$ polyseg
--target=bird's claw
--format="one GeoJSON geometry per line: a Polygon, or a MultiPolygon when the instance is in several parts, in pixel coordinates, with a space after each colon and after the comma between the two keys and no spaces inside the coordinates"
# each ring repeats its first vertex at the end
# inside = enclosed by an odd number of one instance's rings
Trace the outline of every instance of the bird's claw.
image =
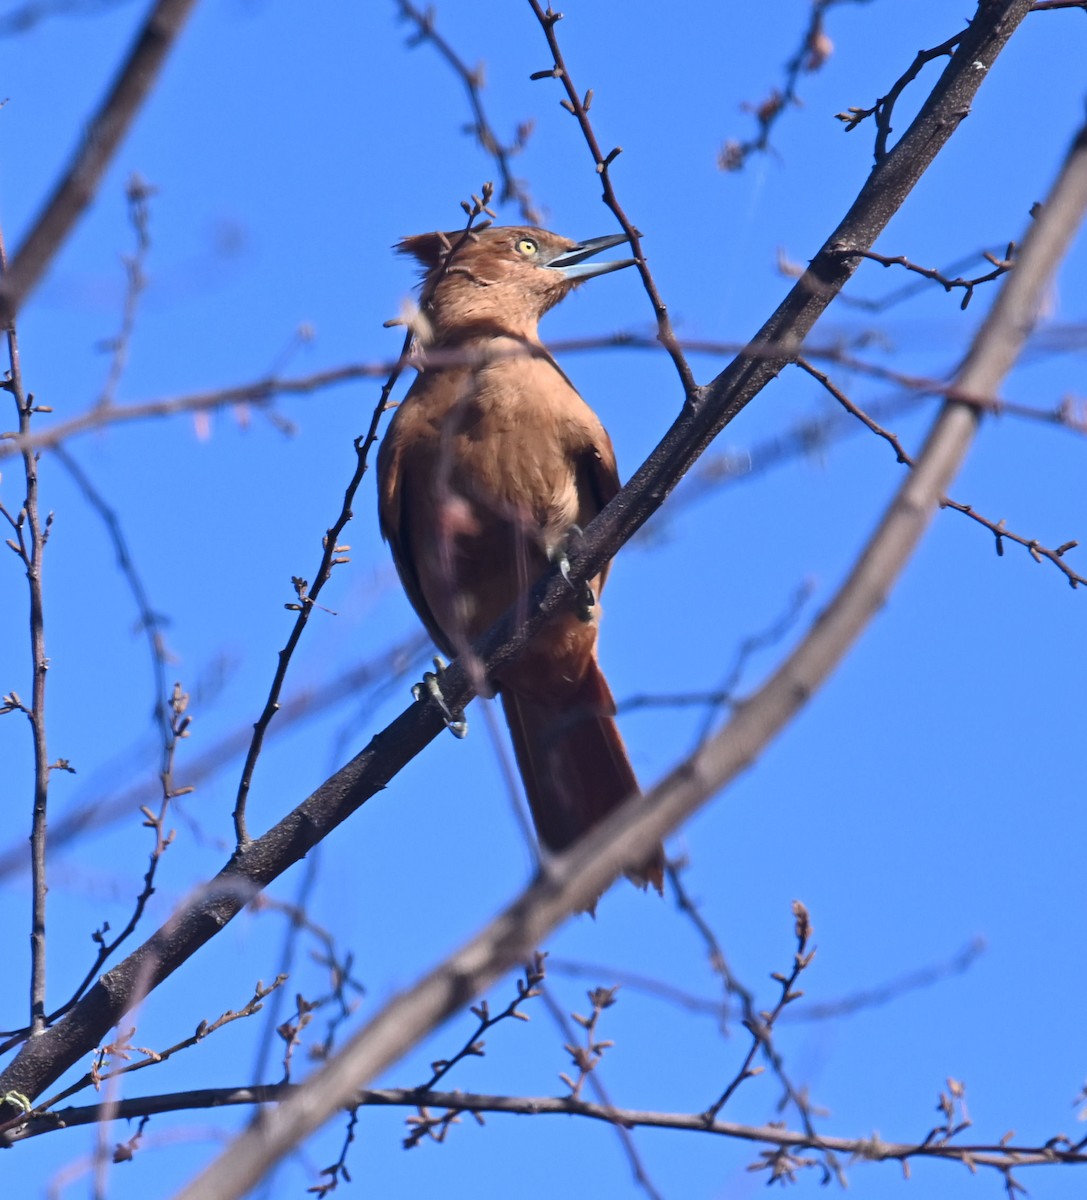
{"type": "Polygon", "coordinates": [[[570,564],[567,547],[571,538],[583,536],[583,532],[579,526],[575,524],[570,526],[566,539],[552,550],[550,556],[556,565],[561,575],[577,596],[575,610],[580,620],[587,622],[592,620],[597,601],[595,593],[587,580],[578,585],[573,583],[570,577],[570,564]]]}
{"type": "Polygon", "coordinates": [[[427,698],[433,701],[438,707],[445,725],[456,738],[463,739],[468,733],[468,723],[462,712],[457,712],[450,708],[441,689],[441,677],[446,669],[446,664],[440,656],[435,656],[434,660],[435,672],[425,672],[422,682],[414,685],[412,689],[412,695],[417,701],[427,698]]]}
{"type": "Polygon", "coordinates": [[[583,581],[577,598],[575,608],[576,613],[579,619],[584,622],[589,622],[593,620],[594,612],[597,603],[596,596],[591,585],[587,581],[583,581]]]}

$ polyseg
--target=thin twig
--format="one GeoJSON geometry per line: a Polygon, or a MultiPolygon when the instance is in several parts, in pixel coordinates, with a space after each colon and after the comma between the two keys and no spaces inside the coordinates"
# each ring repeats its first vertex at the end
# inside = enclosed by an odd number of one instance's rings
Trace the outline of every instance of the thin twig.
{"type": "MultiPolygon", "coordinates": [[[[812,1136],[816,1137],[810,1103],[805,1090],[794,1084],[773,1041],[773,1028],[784,1007],[793,1000],[792,989],[798,975],[811,962],[811,955],[804,955],[811,929],[806,910],[798,902],[794,906],[795,928],[798,944],[791,977],[772,976],[783,985],[777,1007],[769,1014],[758,1010],[754,993],[733,974],[720,942],[684,887],[680,872],[674,864],[668,864],[668,876],[680,909],[690,920],[706,946],[711,968],[721,979],[727,994],[739,1000],[743,1025],[752,1036],[752,1044],[742,1065],[716,1102],[707,1111],[707,1119],[713,1119],[742,1083],[762,1070],[752,1066],[756,1054],[761,1054],[777,1080],[782,1092],[781,1109],[791,1102],[805,1130],[812,1136]]],[[[840,1177],[840,1166],[829,1158],[823,1165],[828,1177],[840,1177]]]]}
{"type": "Polygon", "coordinates": [[[546,954],[537,952],[523,967],[523,976],[515,979],[516,995],[503,1010],[492,1016],[486,999],[481,1000],[479,1004],[471,1007],[470,1011],[476,1017],[478,1024],[459,1050],[448,1059],[439,1059],[430,1064],[432,1073],[428,1081],[416,1088],[419,1093],[431,1092],[435,1085],[459,1063],[470,1057],[483,1057],[485,1050],[483,1034],[499,1023],[511,1019],[527,1021],[529,1017],[519,1009],[519,1005],[540,995],[540,985],[545,978],[546,968],[546,954]]]}
{"type": "MultiPolygon", "coordinates": [[[[134,903],[132,913],[122,930],[110,941],[106,936],[110,929],[108,922],[90,936],[98,948],[94,959],[81,981],[67,1001],[45,1018],[45,1025],[52,1025],[72,1009],[99,975],[103,966],[136,929],[154,892],[157,869],[162,857],[173,841],[175,831],[167,829],[166,819],[173,800],[192,791],[192,786],[176,787],[173,778],[174,756],[179,742],[188,737],[190,718],[187,714],[189,696],[175,683],[169,703],[169,725],[160,780],[160,792],[157,811],[146,805],[140,807],[144,826],[153,830],[154,839],[142,888],[134,903]]],[[[30,1027],[10,1032],[0,1047],[0,1053],[4,1053],[36,1032],[32,1023],[30,1027]]]]}
{"type": "Polygon", "coordinates": [[[550,4],[545,11],[538,0],[529,0],[530,7],[542,27],[553,58],[553,68],[533,73],[532,79],[556,78],[562,83],[567,98],[560,102],[566,110],[575,116],[600,178],[604,202],[614,214],[630,243],[642,281],[655,313],[659,340],[670,356],[680,379],[686,400],[690,403],[698,394],[698,386],[673,330],[668,313],[643,254],[639,232],[628,217],[620,203],[611,178],[610,166],[622,150],[616,146],[606,156],[602,151],[589,116],[593,93],[591,89],[583,95],[575,88],[554,29],[563,14],[552,11],[550,4]]]}
{"type": "MultiPolygon", "coordinates": [[[[305,1003],[309,1011],[316,1012],[331,1005],[335,1010],[327,1022],[325,1035],[320,1043],[311,1047],[310,1054],[314,1060],[326,1059],[333,1049],[337,1031],[354,1013],[357,1003],[354,998],[365,994],[365,987],[354,975],[354,955],[349,951],[341,951],[331,933],[308,915],[303,904],[310,889],[301,890],[302,903],[288,904],[261,893],[251,903],[250,910],[256,914],[267,911],[283,914],[288,920],[288,939],[279,973],[286,979],[294,954],[294,946],[301,934],[305,933],[319,944],[320,950],[311,951],[311,960],[328,971],[328,991],[305,1003]]],[[[315,880],[318,874],[314,870],[309,876],[315,880]]]]}
{"type": "MultiPolygon", "coordinates": [[[[344,671],[299,690],[284,700],[269,735],[279,737],[304,722],[315,718],[351,697],[366,701],[356,714],[356,729],[374,707],[402,685],[405,677],[420,667],[430,643],[425,633],[414,634],[369,660],[349,665],[344,671]]],[[[96,793],[51,821],[50,846],[54,851],[79,839],[89,830],[106,828],[131,817],[132,812],[156,801],[161,791],[156,784],[141,782],[122,790],[96,793]]],[[[252,725],[247,722],[224,735],[198,755],[186,756],[184,780],[193,787],[211,778],[219,770],[246,752],[252,736],[252,725]]],[[[0,853],[0,880],[16,874],[25,868],[25,850],[22,844],[0,853]]]]}
{"type": "Polygon", "coordinates": [[[874,156],[877,165],[881,164],[889,153],[887,145],[892,129],[890,122],[895,104],[907,86],[918,76],[925,65],[939,57],[950,57],[962,43],[965,35],[960,33],[953,36],[932,49],[919,51],[910,67],[895,83],[886,95],[878,99],[871,109],[852,107],[836,116],[845,124],[846,132],[850,132],[869,117],[875,116],[877,132],[875,141],[874,156]]]}
{"type": "Polygon", "coordinates": [[[358,1120],[358,1106],[349,1109],[347,1122],[339,1156],[332,1164],[321,1169],[320,1175],[325,1182],[307,1188],[307,1194],[315,1196],[319,1200],[336,1190],[341,1181],[349,1184],[352,1180],[347,1168],[347,1159],[350,1148],[354,1141],[358,1120]]]}
{"type": "MultiPolygon", "coordinates": [[[[42,1114],[54,1111],[56,1105],[88,1087],[99,1088],[103,1082],[160,1064],[177,1054],[198,1044],[215,1032],[234,1021],[252,1016],[261,1011],[265,998],[286,983],[286,976],[280,974],[268,986],[258,981],[251,998],[238,1010],[228,1009],[213,1021],[201,1020],[193,1034],[160,1051],[133,1045],[131,1041],[136,1029],[119,1030],[116,1040],[96,1050],[90,1070],[66,1088],[45,1100],[39,1107],[42,1114]],[[142,1055],[135,1061],[131,1061],[133,1054],[142,1055]]],[[[0,1136],[8,1133],[15,1125],[9,1121],[0,1126],[0,1136]]]]}
{"type": "MultiPolygon", "coordinates": [[[[940,499],[940,506],[962,513],[989,530],[994,536],[997,555],[1004,555],[1003,540],[1008,539],[1024,547],[1036,562],[1049,561],[1063,573],[1072,588],[1087,584],[1087,578],[1076,572],[1063,556],[1079,545],[1078,540],[1069,540],[1053,549],[1044,546],[1036,539],[1015,533],[1007,528],[1003,519],[995,522],[974,510],[973,506],[945,496],[940,499]]],[[[795,364],[815,379],[852,415],[859,419],[874,433],[889,444],[895,452],[898,462],[912,468],[915,464],[914,459],[906,452],[897,436],[882,427],[847,397],[828,377],[802,358],[798,358],[795,364]]]]}
{"type": "MultiPolygon", "coordinates": [[[[718,690],[733,698],[729,703],[734,705],[736,694],[752,657],[762,650],[777,645],[796,624],[814,590],[812,581],[806,581],[795,589],[783,611],[765,628],[742,638],[737,647],[731,664],[720,684],[718,690]]],[[[715,709],[711,708],[705,713],[701,727],[696,736],[696,746],[701,744],[710,736],[717,714],[715,709]]]]}
{"type": "Polygon", "coordinates": [[[22,437],[17,434],[0,435],[0,460],[24,449],[45,449],[59,444],[77,435],[104,427],[190,413],[204,413],[240,405],[261,405],[280,395],[304,395],[356,380],[386,377],[396,362],[354,364],[313,373],[299,378],[263,378],[247,384],[122,405],[95,406],[38,434],[22,437]]]}
{"type": "MultiPolygon", "coordinates": [[[[780,1078],[781,1058],[772,1047],[772,1035],[774,1026],[787,1005],[801,997],[795,986],[801,973],[809,966],[815,955],[815,949],[807,950],[811,929],[806,909],[798,902],[794,902],[797,946],[791,971],[788,976],[776,973],[771,977],[781,985],[779,997],[773,1009],[757,1013],[749,1000],[750,994],[744,990],[744,1025],[752,1036],[752,1043],[740,1067],[718,1098],[706,1111],[707,1119],[714,1119],[743,1082],[759,1072],[753,1067],[754,1060],[761,1049],[768,1056],[780,1078]]],[[[810,1126],[810,1105],[802,1097],[797,1106],[806,1127],[810,1126]]],[[[782,1080],[791,1097],[799,1094],[790,1082],[782,1080]]]]}
{"type": "Polygon", "coordinates": [[[620,700],[616,707],[622,715],[639,709],[660,707],[669,708],[700,707],[708,709],[704,724],[696,739],[699,744],[708,736],[716,711],[724,707],[733,708],[737,702],[737,692],[750,660],[758,651],[777,644],[795,624],[813,591],[813,584],[806,582],[796,589],[783,613],[764,629],[743,638],[737,647],[733,660],[717,688],[703,691],[680,693],[642,693],[620,700]]]}
{"type": "MultiPolygon", "coordinates": [[[[806,1091],[798,1092],[788,1080],[781,1069],[781,1059],[771,1040],[774,1027],[787,1005],[799,999],[802,994],[795,988],[800,976],[811,963],[815,955],[815,949],[808,949],[812,930],[807,910],[801,902],[795,900],[793,908],[797,946],[790,974],[775,973],[771,976],[780,986],[779,998],[771,1011],[745,1012],[743,1024],[752,1037],[752,1043],[741,1066],[719,1097],[705,1113],[707,1121],[714,1120],[742,1083],[760,1072],[752,1063],[760,1049],[771,1063],[786,1089],[786,1095],[779,1104],[779,1110],[784,1110],[786,1099],[793,1104],[809,1137],[814,1141],[818,1140],[806,1091]]],[[[764,1153],[762,1167],[771,1171],[771,1181],[795,1182],[796,1167],[816,1165],[795,1159],[786,1147],[779,1147],[764,1153]]],[[[831,1149],[822,1149],[823,1184],[836,1180],[842,1187],[846,1186],[844,1174],[835,1154],[831,1149]]]]}
{"type": "MultiPolygon", "coordinates": [[[[43,558],[52,520],[52,512],[42,521],[39,505],[38,455],[26,449],[21,454],[26,496],[17,515],[0,508],[0,512],[10,524],[14,537],[6,542],[23,564],[28,584],[29,624],[32,688],[30,709],[23,708],[31,727],[34,767],[34,784],[30,843],[32,882],[30,1005],[29,1033],[38,1034],[46,1025],[46,880],[47,805],[50,770],[47,746],[45,709],[48,662],[45,644],[43,585],[43,558]]],[[[17,410],[20,435],[28,435],[36,408],[33,396],[24,390],[17,336],[13,314],[4,324],[9,368],[3,387],[11,393],[17,410]]],[[[3,237],[0,233],[0,292],[6,285],[10,274],[3,237]]]]}
{"type": "Polygon", "coordinates": [[[498,719],[494,705],[488,703],[483,705],[483,716],[496,759],[504,790],[519,831],[530,856],[534,869],[538,869],[540,860],[539,846],[536,840],[530,816],[527,811],[523,787],[513,762],[508,740],[498,719]]]}
{"type": "MultiPolygon", "coordinates": [[[[902,256],[889,257],[870,250],[858,251],[860,257],[876,262],[885,267],[900,266],[911,272],[941,285],[948,293],[957,288],[965,289],[959,308],[965,312],[977,287],[985,283],[994,281],[1014,267],[1015,243],[1009,243],[1002,259],[985,251],[984,256],[993,266],[993,270],[971,279],[959,277],[951,278],[937,269],[923,267],[902,256]]],[[[842,254],[851,253],[843,249],[842,254]]]]}
{"type": "MultiPolygon", "coordinates": [[[[927,279],[915,278],[877,297],[865,297],[846,292],[841,295],[838,302],[844,306],[875,314],[884,313],[916,296],[928,292],[927,279]]],[[[982,260],[992,263],[999,261],[998,252],[1002,247],[980,249],[970,254],[960,257],[938,270],[942,279],[954,279],[967,269],[982,260]]],[[[803,272],[804,266],[787,258],[783,252],[778,253],[778,269],[786,278],[798,278],[803,272]]]]}

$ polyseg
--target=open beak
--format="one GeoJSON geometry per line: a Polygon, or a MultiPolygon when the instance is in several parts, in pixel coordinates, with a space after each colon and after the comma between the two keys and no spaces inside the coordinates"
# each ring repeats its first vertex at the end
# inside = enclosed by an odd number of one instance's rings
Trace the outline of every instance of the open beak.
{"type": "Polygon", "coordinates": [[[558,271],[568,281],[579,281],[621,269],[634,264],[636,260],[630,259],[617,261],[591,262],[584,261],[600,252],[628,241],[627,236],[621,233],[588,239],[580,243],[571,250],[558,255],[546,264],[546,269],[558,271]]]}

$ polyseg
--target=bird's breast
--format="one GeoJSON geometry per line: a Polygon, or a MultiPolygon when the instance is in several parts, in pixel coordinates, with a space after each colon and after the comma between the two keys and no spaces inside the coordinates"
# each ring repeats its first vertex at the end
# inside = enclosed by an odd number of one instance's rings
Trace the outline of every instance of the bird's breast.
{"type": "Polygon", "coordinates": [[[554,364],[547,358],[504,358],[470,372],[458,372],[457,384],[440,388],[445,394],[431,416],[432,454],[436,467],[431,480],[445,495],[451,493],[471,504],[477,521],[483,528],[497,522],[536,528],[548,549],[564,536],[571,525],[585,522],[585,499],[579,493],[576,465],[581,455],[605,436],[597,418],[554,364]]]}

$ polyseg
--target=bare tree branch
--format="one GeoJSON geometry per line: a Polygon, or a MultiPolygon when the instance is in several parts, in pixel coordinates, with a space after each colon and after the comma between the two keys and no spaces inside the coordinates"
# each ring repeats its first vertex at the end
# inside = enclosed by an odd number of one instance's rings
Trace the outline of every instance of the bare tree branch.
{"type": "MultiPolygon", "coordinates": [[[[113,546],[117,567],[128,586],[138,613],[138,628],[146,637],[153,684],[151,709],[160,735],[163,765],[170,752],[171,734],[166,667],[169,655],[163,631],[168,621],[153,606],[124,534],[119,516],[98,490],[83,467],[63,445],[57,445],[52,452],[78,486],[88,504],[98,515],[113,546]]],[[[51,847],[57,848],[52,836],[55,832],[55,825],[51,831],[51,847]]]]}
{"type": "MultiPolygon", "coordinates": [[[[422,1093],[415,1089],[384,1088],[359,1091],[352,1101],[360,1107],[424,1107],[465,1112],[534,1116],[579,1116],[625,1129],[654,1128],[705,1134],[795,1151],[812,1150],[829,1151],[865,1162],[948,1161],[987,1167],[1002,1172],[1022,1167],[1058,1164],[1081,1165],[1087,1163],[1085,1144],[1058,1137],[1039,1145],[1024,1145],[1009,1140],[991,1143],[955,1144],[945,1141],[885,1141],[877,1135],[852,1138],[828,1135],[811,1136],[804,1131],[787,1129],[778,1124],[755,1126],[720,1120],[707,1122],[703,1113],[673,1113],[617,1107],[570,1097],[489,1095],[457,1091],[422,1093]]],[[[110,1111],[115,1118],[131,1120],[155,1114],[230,1106],[280,1103],[298,1092],[302,1085],[275,1085],[212,1088],[119,1100],[110,1111]]],[[[102,1105],[66,1108],[32,1118],[18,1133],[18,1140],[101,1121],[102,1105]]]]}
{"type": "Polygon", "coordinates": [[[110,365],[106,381],[98,401],[100,407],[110,407],[114,402],[117,390],[126,368],[140,301],[148,282],[144,267],[151,247],[149,202],[156,189],[141,178],[137,173],[133,173],[126,185],[125,195],[129,211],[129,221],[135,236],[135,246],[132,254],[122,256],[126,282],[121,323],[118,333],[103,345],[110,353],[110,365]]]}
{"type": "MultiPolygon", "coordinates": [[[[620,1122],[614,1122],[614,1128],[630,1167],[635,1181],[651,1200],[663,1200],[651,1178],[630,1130],[620,1122]]],[[[574,1035],[569,1019],[550,988],[545,985],[543,989],[543,1001],[566,1043],[573,1043],[574,1035]]],[[[589,1086],[601,1107],[614,1111],[614,1106],[598,1071],[594,1070],[587,1075],[589,1086]]]]}
{"type": "Polygon", "coordinates": [[[28,435],[14,434],[0,435],[0,460],[26,449],[46,449],[60,444],[77,435],[107,426],[137,422],[189,413],[209,412],[238,405],[267,403],[277,395],[305,395],[336,385],[362,379],[385,378],[395,366],[394,362],[353,364],[314,373],[297,379],[272,377],[237,386],[122,405],[95,406],[42,432],[28,435]]]}

